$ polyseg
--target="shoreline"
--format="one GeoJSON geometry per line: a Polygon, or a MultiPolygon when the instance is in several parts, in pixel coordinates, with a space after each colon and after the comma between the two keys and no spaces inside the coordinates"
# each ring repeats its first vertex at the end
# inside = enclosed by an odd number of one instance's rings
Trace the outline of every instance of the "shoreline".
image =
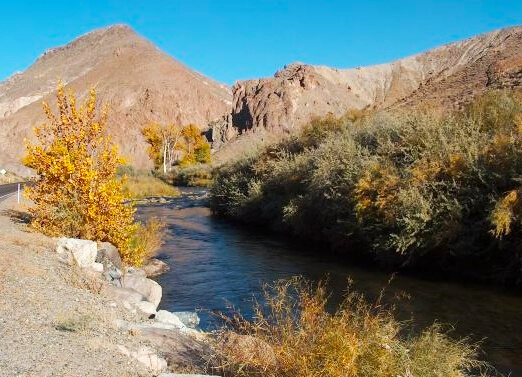
{"type": "Polygon", "coordinates": [[[147,277],[144,269],[130,269],[126,272],[120,287],[105,280],[98,263],[83,266],[69,265],[71,254],[58,254],[56,250],[58,241],[28,229],[24,221],[24,204],[18,205],[12,197],[0,202],[0,226],[4,230],[0,237],[0,321],[0,348],[7,351],[0,355],[0,374],[23,376],[76,375],[83,376],[161,376],[165,372],[205,373],[205,359],[210,351],[207,334],[187,327],[176,314],[156,309],[161,299],[162,286],[147,277]],[[146,285],[150,291],[143,291],[146,285]]]}

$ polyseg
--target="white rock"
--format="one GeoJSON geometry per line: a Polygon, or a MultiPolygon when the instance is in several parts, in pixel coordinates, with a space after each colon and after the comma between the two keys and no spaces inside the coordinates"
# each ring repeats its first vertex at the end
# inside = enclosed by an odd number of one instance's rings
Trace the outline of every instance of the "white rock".
{"type": "Polygon", "coordinates": [[[179,318],[179,317],[172,313],[168,311],[164,310],[161,310],[156,313],[155,320],[158,322],[174,326],[178,329],[185,329],[186,327],[179,318]]]}
{"type": "Polygon", "coordinates": [[[104,270],[103,264],[102,263],[94,262],[93,264],[88,267],[90,267],[94,269],[95,271],[99,272],[103,272],[104,270]]]}
{"type": "Polygon", "coordinates": [[[137,292],[131,289],[116,287],[117,286],[108,285],[105,292],[107,296],[115,301],[121,305],[128,310],[135,308],[138,303],[144,300],[143,296],[137,292]]]}
{"type": "Polygon", "coordinates": [[[91,267],[95,263],[97,252],[97,246],[96,242],[87,240],[68,238],[60,238],[57,243],[56,252],[61,255],[66,257],[69,261],[73,261],[81,267],[91,267]]]}
{"type": "Polygon", "coordinates": [[[195,328],[199,325],[200,321],[200,319],[196,312],[185,311],[182,311],[178,312],[171,312],[179,318],[184,325],[190,328],[195,328]]]}
{"type": "Polygon", "coordinates": [[[131,352],[129,349],[122,345],[117,345],[116,348],[122,355],[136,359],[139,362],[145,365],[149,370],[153,372],[158,373],[166,369],[167,365],[167,361],[164,359],[156,355],[153,350],[147,347],[142,347],[136,352],[131,352]]]}
{"type": "Polygon", "coordinates": [[[145,277],[133,274],[127,274],[123,279],[123,287],[127,288],[132,289],[144,296],[146,300],[152,303],[157,307],[161,301],[162,293],[162,287],[156,282],[150,279],[145,278],[145,277]]]}
{"type": "Polygon", "coordinates": [[[154,372],[159,372],[165,370],[167,367],[167,361],[164,359],[156,355],[153,350],[147,347],[142,347],[136,352],[132,352],[130,356],[134,358],[143,364],[150,370],[154,372]]]}
{"type": "Polygon", "coordinates": [[[153,304],[147,301],[141,301],[135,304],[135,305],[138,312],[144,315],[149,319],[152,315],[156,315],[156,306],[153,304]]]}

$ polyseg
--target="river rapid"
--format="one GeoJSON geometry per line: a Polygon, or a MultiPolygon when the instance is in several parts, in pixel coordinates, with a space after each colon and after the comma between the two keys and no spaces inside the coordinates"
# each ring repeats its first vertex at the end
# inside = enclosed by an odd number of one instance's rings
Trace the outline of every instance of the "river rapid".
{"type": "Polygon", "coordinates": [[[155,216],[167,224],[167,235],[158,257],[170,265],[171,270],[157,279],[164,289],[160,308],[172,311],[187,311],[200,310],[202,329],[210,329],[213,324],[211,310],[227,311],[231,304],[247,316],[251,314],[252,298],[259,295],[262,283],[299,275],[316,282],[328,275],[333,302],[339,301],[347,286],[348,279],[353,280],[353,288],[365,294],[367,298],[374,301],[386,287],[385,297],[397,307],[396,315],[402,320],[413,320],[415,328],[420,329],[431,324],[435,321],[453,326],[455,330],[450,334],[455,337],[469,336],[476,341],[482,340],[483,358],[491,363],[499,370],[514,377],[522,377],[522,296],[514,292],[509,292],[483,285],[444,281],[439,281],[396,275],[390,283],[390,274],[374,270],[337,263],[317,246],[307,246],[290,239],[271,234],[261,229],[247,228],[212,216],[208,204],[208,193],[201,189],[184,189],[182,196],[166,203],[138,206],[138,217],[143,220],[155,216]]]}

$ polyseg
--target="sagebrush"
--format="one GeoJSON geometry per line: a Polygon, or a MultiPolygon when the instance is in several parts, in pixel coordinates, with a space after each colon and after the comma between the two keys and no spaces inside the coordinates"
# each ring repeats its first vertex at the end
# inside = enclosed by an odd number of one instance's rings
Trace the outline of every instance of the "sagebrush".
{"type": "Polygon", "coordinates": [[[420,267],[450,269],[484,279],[494,279],[516,284],[522,283],[522,250],[520,246],[522,218],[522,101],[520,92],[495,91],[485,94],[460,112],[441,115],[424,111],[361,113],[339,118],[330,117],[314,120],[299,134],[220,167],[215,174],[212,192],[212,207],[215,213],[240,219],[244,221],[269,223],[274,229],[331,243],[338,253],[348,255],[362,254],[383,264],[408,268],[420,267]]]}

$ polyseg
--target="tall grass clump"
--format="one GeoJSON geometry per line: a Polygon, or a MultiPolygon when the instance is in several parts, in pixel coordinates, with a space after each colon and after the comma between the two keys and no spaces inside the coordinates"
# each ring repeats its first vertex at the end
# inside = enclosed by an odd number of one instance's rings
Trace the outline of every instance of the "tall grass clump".
{"type": "Polygon", "coordinates": [[[447,270],[481,279],[494,279],[511,284],[520,284],[522,280],[522,250],[520,246],[522,217],[522,96],[518,92],[495,91],[478,98],[461,112],[442,115],[427,112],[411,111],[348,114],[340,118],[315,119],[299,134],[220,167],[215,174],[211,204],[215,213],[248,222],[268,224],[274,229],[330,243],[340,255],[364,257],[385,265],[409,269],[423,267],[439,270],[447,270]]]}
{"type": "Polygon", "coordinates": [[[127,177],[123,186],[123,191],[133,199],[140,199],[150,197],[176,197],[180,195],[179,189],[151,175],[141,175],[143,176],[127,177]]]}
{"type": "Polygon", "coordinates": [[[453,340],[440,325],[436,324],[415,335],[405,324],[394,319],[392,309],[387,309],[380,303],[370,304],[359,294],[349,291],[336,311],[332,314],[327,310],[328,298],[325,282],[314,285],[297,277],[265,286],[263,304],[255,303],[253,320],[248,320],[237,314],[232,317],[223,317],[226,325],[218,334],[214,347],[217,357],[214,363],[224,376],[303,377],[392,377],[403,376],[442,377],[450,376],[461,377],[481,375],[485,376],[489,366],[478,359],[479,347],[467,339],[453,340]]]}

